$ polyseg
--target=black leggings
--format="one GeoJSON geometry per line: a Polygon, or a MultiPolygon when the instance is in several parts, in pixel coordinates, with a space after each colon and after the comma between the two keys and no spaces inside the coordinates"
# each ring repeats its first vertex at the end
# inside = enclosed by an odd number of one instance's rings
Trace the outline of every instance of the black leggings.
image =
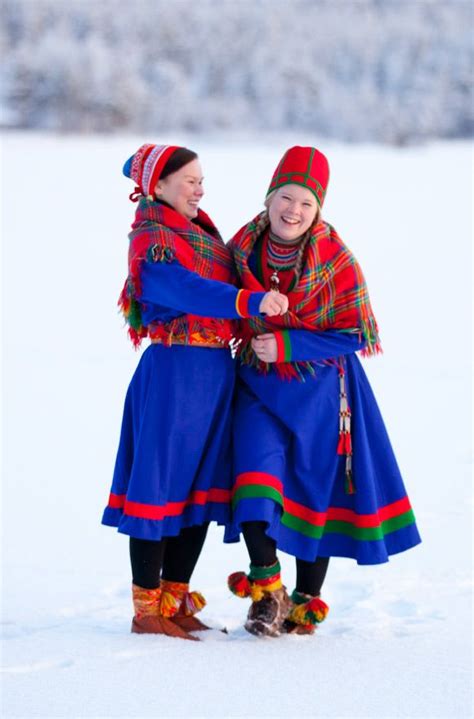
{"type": "Polygon", "coordinates": [[[130,554],[133,583],[145,589],[153,589],[159,586],[161,578],[170,581],[188,583],[198,560],[205,540],[209,524],[204,524],[182,529],[179,535],[174,537],[166,537],[159,541],[146,540],[130,537],[130,554]]]}
{"type": "MultiPolygon", "coordinates": [[[[277,562],[276,542],[265,533],[267,522],[242,522],[242,530],[252,564],[256,566],[269,566],[277,562]]],[[[328,568],[329,558],[319,557],[313,562],[296,559],[296,591],[316,597],[320,594],[328,568]]]]}

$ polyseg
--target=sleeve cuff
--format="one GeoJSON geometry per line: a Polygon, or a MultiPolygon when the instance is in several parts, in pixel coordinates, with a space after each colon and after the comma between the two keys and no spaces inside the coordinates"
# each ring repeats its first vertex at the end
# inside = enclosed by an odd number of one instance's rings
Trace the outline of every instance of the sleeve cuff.
{"type": "Polygon", "coordinates": [[[280,330],[274,332],[275,337],[277,344],[277,357],[276,362],[279,363],[284,362],[288,362],[292,361],[292,356],[290,335],[288,330],[280,330]]]}
{"type": "Polygon", "coordinates": [[[249,316],[253,317],[261,315],[260,310],[260,305],[266,293],[264,292],[251,292],[251,296],[248,303],[248,308],[249,316]]]}
{"type": "Polygon", "coordinates": [[[238,291],[235,303],[236,312],[240,316],[238,317],[247,318],[260,315],[259,309],[260,304],[266,292],[254,292],[242,289],[238,291]]]}

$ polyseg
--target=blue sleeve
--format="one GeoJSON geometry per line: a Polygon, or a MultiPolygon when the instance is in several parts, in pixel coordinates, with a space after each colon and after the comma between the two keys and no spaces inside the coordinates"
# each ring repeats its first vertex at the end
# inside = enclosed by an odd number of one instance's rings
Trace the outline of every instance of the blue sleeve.
{"type": "Polygon", "coordinates": [[[366,346],[366,341],[357,334],[334,330],[322,331],[313,331],[294,329],[275,331],[278,350],[277,362],[322,360],[332,358],[342,355],[350,354],[362,349],[366,346]]]}
{"type": "Polygon", "coordinates": [[[169,263],[153,262],[143,262],[140,276],[142,291],[139,299],[141,303],[145,304],[149,303],[200,316],[207,317],[235,319],[260,315],[259,307],[265,293],[240,290],[225,282],[204,278],[194,272],[187,270],[175,260],[169,263]]]}

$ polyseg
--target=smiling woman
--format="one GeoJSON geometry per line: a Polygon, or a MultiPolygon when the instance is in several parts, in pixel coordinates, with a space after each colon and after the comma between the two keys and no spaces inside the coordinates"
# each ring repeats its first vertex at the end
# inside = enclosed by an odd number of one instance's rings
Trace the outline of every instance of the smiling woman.
{"type": "MultiPolygon", "coordinates": [[[[188,219],[193,220],[198,214],[198,209],[200,201],[204,193],[203,184],[203,177],[200,163],[196,154],[188,151],[190,156],[194,155],[194,159],[192,159],[180,169],[173,171],[172,166],[167,168],[167,175],[161,176],[156,185],[154,190],[156,198],[169,204],[178,212],[188,219]]],[[[180,153],[177,153],[179,158],[184,152],[184,147],[180,153]]]]}
{"type": "Polygon", "coordinates": [[[329,610],[320,595],[331,556],[351,557],[361,564],[375,564],[388,561],[389,556],[415,546],[420,540],[412,511],[380,412],[355,351],[373,355],[380,350],[377,326],[360,266],[331,225],[321,219],[321,210],[329,178],[327,157],[313,147],[292,147],[286,152],[273,175],[265,204],[267,209],[239,231],[230,243],[242,287],[255,291],[271,287],[289,294],[289,310],[284,317],[244,319],[234,418],[234,458],[233,517],[226,530],[226,541],[233,542],[243,533],[251,561],[249,576],[240,571],[229,576],[229,587],[236,595],[253,599],[245,626],[250,633],[275,636],[282,633],[312,634],[329,610]],[[277,548],[296,557],[296,586],[290,599],[281,581],[277,548]]]}
{"type": "Polygon", "coordinates": [[[306,188],[295,184],[289,184],[272,192],[267,198],[265,204],[267,208],[273,233],[284,241],[298,240],[309,228],[314,222],[319,211],[319,207],[313,193],[306,188]]]}
{"type": "Polygon", "coordinates": [[[232,320],[262,314],[272,315],[287,311],[287,298],[274,292],[237,290],[231,255],[210,218],[198,206],[204,193],[202,172],[197,154],[183,147],[145,144],[125,164],[123,173],[137,183],[130,199],[139,201],[129,238],[129,271],[119,302],[129,327],[129,335],[136,347],[147,337],[152,342],[143,354],[127,391],[121,434],[109,500],[102,522],[130,536],[134,610],[132,632],[161,634],[193,640],[192,631],[208,629],[193,615],[206,604],[201,594],[189,591],[189,581],[204,543],[209,522],[224,523],[229,518],[231,471],[230,440],[231,414],[235,369],[229,348],[235,331],[232,320]]]}

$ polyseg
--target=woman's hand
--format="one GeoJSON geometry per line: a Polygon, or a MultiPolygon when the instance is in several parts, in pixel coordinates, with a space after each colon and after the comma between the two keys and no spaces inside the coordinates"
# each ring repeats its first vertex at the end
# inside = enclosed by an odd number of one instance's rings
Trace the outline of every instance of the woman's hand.
{"type": "Polygon", "coordinates": [[[276,361],[277,357],[277,344],[275,336],[273,333],[267,333],[262,335],[259,335],[251,340],[251,345],[255,353],[260,360],[267,363],[272,363],[276,361]]]}
{"type": "Polygon", "coordinates": [[[260,312],[265,314],[270,317],[285,314],[288,310],[288,305],[289,305],[287,296],[272,290],[265,294],[260,304],[259,309],[260,312]]]}

